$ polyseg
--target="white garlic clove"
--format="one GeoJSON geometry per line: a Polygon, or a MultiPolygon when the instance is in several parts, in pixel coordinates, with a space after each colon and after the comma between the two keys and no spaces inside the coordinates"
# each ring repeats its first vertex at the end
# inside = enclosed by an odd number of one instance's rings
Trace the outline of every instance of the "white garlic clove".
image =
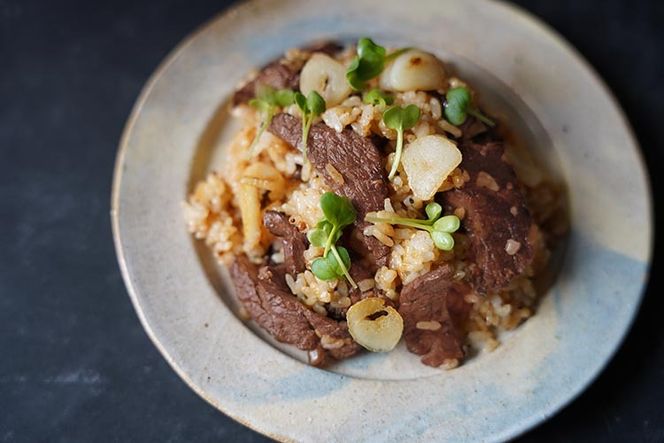
{"type": "Polygon", "coordinates": [[[243,247],[246,252],[250,252],[259,246],[261,237],[262,227],[261,207],[260,196],[260,190],[254,186],[250,185],[241,184],[238,189],[238,197],[240,211],[242,222],[242,226],[244,241],[243,247]]]}
{"type": "Polygon", "coordinates": [[[391,63],[385,68],[380,77],[380,87],[385,90],[400,91],[420,90],[424,91],[444,89],[446,84],[446,76],[445,69],[442,62],[431,54],[418,50],[409,50],[400,55],[391,63]]]}
{"type": "Polygon", "coordinates": [[[414,195],[421,200],[426,201],[432,198],[448,176],[462,162],[462,154],[454,143],[442,135],[428,135],[417,139],[404,148],[402,164],[414,195]]]}
{"type": "Polygon", "coordinates": [[[316,53],[311,56],[302,69],[300,77],[300,91],[305,95],[314,90],[316,91],[325,99],[327,108],[335,106],[340,103],[351,94],[352,90],[345,77],[346,69],[342,64],[325,54],[321,53],[316,53]]]}
{"type": "Polygon", "coordinates": [[[384,352],[391,351],[398,344],[403,332],[403,320],[397,310],[390,306],[386,306],[384,299],[376,297],[369,297],[356,303],[350,307],[346,315],[349,331],[354,340],[363,347],[373,352],[384,352]]]}

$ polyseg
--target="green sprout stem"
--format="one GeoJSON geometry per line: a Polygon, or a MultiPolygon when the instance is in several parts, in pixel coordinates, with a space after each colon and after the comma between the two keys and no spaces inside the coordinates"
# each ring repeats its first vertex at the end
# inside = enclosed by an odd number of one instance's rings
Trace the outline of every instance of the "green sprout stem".
{"type": "Polygon", "coordinates": [[[398,167],[400,163],[403,149],[403,129],[397,129],[397,141],[395,153],[390,172],[388,176],[389,180],[393,179],[396,174],[398,167]]]}
{"type": "Polygon", "coordinates": [[[425,230],[429,232],[433,232],[433,228],[432,226],[435,220],[422,220],[412,219],[400,217],[394,217],[384,218],[370,215],[366,215],[366,221],[373,223],[381,223],[396,224],[415,228],[425,230]]]}
{"type": "Polygon", "coordinates": [[[250,158],[256,154],[255,150],[262,135],[266,129],[270,124],[273,118],[275,110],[271,109],[267,112],[261,116],[261,120],[256,133],[252,142],[248,150],[250,158]]]}
{"type": "Polygon", "coordinates": [[[442,250],[449,251],[453,249],[454,245],[454,238],[450,235],[459,229],[460,225],[460,219],[455,215],[450,215],[441,217],[442,209],[439,204],[432,202],[427,205],[426,210],[428,219],[417,219],[394,216],[386,217],[379,217],[375,215],[366,215],[365,220],[372,223],[385,223],[393,225],[399,225],[411,227],[422,230],[427,231],[431,237],[436,247],[442,250]]]}
{"type": "Polygon", "coordinates": [[[307,145],[309,132],[314,119],[325,111],[326,107],[325,101],[321,95],[315,91],[311,91],[306,97],[301,92],[296,92],[293,97],[294,102],[295,102],[300,110],[302,119],[302,139],[300,143],[305,162],[307,161],[307,145]]]}
{"type": "Polygon", "coordinates": [[[466,112],[470,115],[474,117],[491,127],[495,126],[495,122],[490,119],[482,114],[482,113],[474,109],[468,109],[466,112]]]}
{"type": "Polygon", "coordinates": [[[397,140],[394,159],[387,179],[393,179],[398,169],[401,159],[403,147],[404,130],[414,127],[420,117],[420,109],[415,105],[411,104],[405,107],[394,106],[386,110],[383,114],[382,120],[387,127],[397,131],[397,140]]]}
{"type": "Polygon", "coordinates": [[[305,118],[302,127],[302,135],[301,146],[305,162],[307,159],[307,147],[308,137],[313,119],[313,117],[309,118],[305,118]]]}
{"type": "Polygon", "coordinates": [[[263,133],[269,126],[278,108],[290,105],[294,99],[293,91],[286,89],[276,91],[271,87],[264,85],[259,85],[256,92],[256,96],[249,101],[249,105],[257,110],[260,116],[260,122],[253,140],[247,152],[249,157],[253,157],[256,153],[256,147],[263,133]]]}
{"type": "Polygon", "coordinates": [[[396,50],[389,54],[385,56],[385,64],[386,64],[392,61],[402,54],[412,49],[411,47],[404,47],[406,48],[401,48],[397,50],[396,50]]]}
{"type": "Polygon", "coordinates": [[[356,283],[350,275],[348,270],[342,260],[335,245],[331,245],[330,249],[336,260],[342,272],[352,287],[354,289],[358,287],[356,283]]]}
{"type": "Polygon", "coordinates": [[[331,231],[329,236],[325,245],[324,253],[324,257],[326,257],[327,256],[330,249],[334,247],[334,240],[339,229],[338,226],[335,225],[331,231]]]}
{"type": "Polygon", "coordinates": [[[320,204],[324,217],[321,221],[317,223],[316,227],[308,232],[307,237],[312,246],[324,247],[323,256],[314,260],[311,266],[311,270],[316,277],[325,280],[339,279],[345,277],[353,288],[357,287],[348,271],[352,264],[347,249],[341,246],[337,247],[335,243],[340,239],[343,228],[352,224],[356,219],[356,212],[351,202],[348,198],[326,191],[320,198],[320,204]]]}

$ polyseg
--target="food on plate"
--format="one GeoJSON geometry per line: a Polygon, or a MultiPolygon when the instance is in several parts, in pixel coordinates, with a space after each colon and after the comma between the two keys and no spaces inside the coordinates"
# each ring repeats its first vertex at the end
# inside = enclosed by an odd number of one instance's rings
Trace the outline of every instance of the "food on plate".
{"type": "Polygon", "coordinates": [[[310,364],[320,366],[356,355],[361,351],[390,352],[401,342],[427,366],[456,368],[475,349],[494,349],[499,343],[499,332],[512,329],[534,314],[539,296],[534,284],[547,266],[551,250],[567,228],[561,188],[542,171],[525,151],[510,143],[509,124],[481,110],[476,92],[437,56],[416,48],[386,48],[364,37],[349,47],[328,42],[286,52],[284,56],[262,68],[237,89],[231,101],[232,113],[244,124],[228,147],[226,165],[197,184],[183,207],[189,231],[205,242],[220,262],[229,267],[237,296],[247,316],[276,339],[308,352],[310,364]]]}

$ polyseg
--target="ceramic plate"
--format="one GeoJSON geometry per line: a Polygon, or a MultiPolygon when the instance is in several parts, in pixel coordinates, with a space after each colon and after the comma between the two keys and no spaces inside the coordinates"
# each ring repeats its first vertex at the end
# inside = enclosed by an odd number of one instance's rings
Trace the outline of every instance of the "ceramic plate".
{"type": "Polygon", "coordinates": [[[599,78],[569,45],[538,21],[511,6],[502,3],[459,0],[397,1],[347,0],[246,1],[210,22],[183,42],[156,71],[134,108],[120,145],[113,188],[112,217],[118,258],[132,301],[149,336],[180,376],[207,401],[242,423],[279,440],[325,441],[495,441],[508,439],[545,420],[581,392],[607,363],[626,333],[638,307],[647,274],[651,242],[650,197],[643,165],[626,119],[599,78]],[[180,206],[195,182],[224,162],[224,143],[234,131],[225,107],[235,85],[250,71],[289,49],[326,37],[350,41],[365,35],[392,46],[417,46],[438,54],[478,89],[486,106],[510,124],[532,150],[568,184],[572,227],[560,273],[536,315],[507,337],[497,350],[472,358],[459,368],[448,372],[421,365],[417,357],[400,348],[389,354],[365,354],[323,371],[306,365],[301,354],[278,344],[238,318],[224,272],[187,233],[180,206]]]}

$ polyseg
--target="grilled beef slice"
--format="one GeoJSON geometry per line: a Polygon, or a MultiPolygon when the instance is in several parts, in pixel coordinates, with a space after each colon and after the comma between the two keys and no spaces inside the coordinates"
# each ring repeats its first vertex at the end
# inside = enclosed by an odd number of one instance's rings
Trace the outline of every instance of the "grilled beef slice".
{"type": "Polygon", "coordinates": [[[294,345],[300,349],[308,351],[316,357],[312,364],[321,365],[326,362],[328,356],[336,359],[347,358],[359,351],[359,345],[353,341],[347,329],[346,323],[337,321],[317,313],[308,309],[293,296],[285,285],[283,269],[265,266],[260,269],[242,255],[237,257],[231,268],[231,275],[234,282],[236,295],[256,323],[281,342],[294,345]]]}
{"type": "Polygon", "coordinates": [[[509,285],[513,278],[524,273],[533,260],[534,253],[532,244],[537,229],[527,208],[525,197],[512,168],[504,159],[504,146],[499,142],[476,143],[467,141],[459,145],[463,158],[460,166],[470,174],[470,180],[460,189],[451,190],[442,194],[442,198],[447,209],[451,211],[457,208],[464,208],[465,214],[462,225],[469,235],[472,250],[477,267],[477,289],[481,291],[501,289],[509,285]]]}
{"type": "MultiPolygon", "coordinates": [[[[321,122],[311,126],[307,147],[307,157],[319,173],[324,177],[326,184],[336,192],[350,199],[358,213],[353,236],[359,243],[350,242],[350,246],[360,254],[370,253],[378,266],[385,264],[390,249],[373,237],[365,236],[362,232],[367,225],[363,218],[369,212],[378,211],[384,209],[384,200],[389,194],[381,156],[379,151],[370,139],[359,135],[350,129],[344,129],[340,134],[321,122]],[[343,177],[343,182],[329,173],[332,167],[343,177]]],[[[283,113],[275,116],[268,130],[293,146],[299,146],[301,138],[301,120],[288,114],[283,113]]]]}
{"type": "Polygon", "coordinates": [[[463,343],[464,339],[463,325],[468,316],[471,306],[464,301],[464,295],[472,289],[465,283],[452,280],[453,271],[450,265],[445,265],[419,277],[402,288],[400,299],[399,312],[404,321],[404,338],[409,351],[422,356],[421,360],[424,364],[435,367],[439,366],[449,359],[460,359],[464,357],[463,343]],[[428,322],[423,324],[427,329],[421,329],[417,327],[419,322],[428,322]]]}
{"type": "MultiPolygon", "coordinates": [[[[259,85],[269,86],[275,89],[286,89],[299,90],[300,73],[302,66],[296,66],[286,63],[279,59],[271,62],[262,68],[253,79],[249,81],[239,88],[234,94],[232,102],[233,106],[248,102],[248,101],[256,96],[256,90],[259,85]]],[[[335,42],[323,42],[303,49],[306,52],[322,52],[332,56],[342,48],[335,42]]]]}
{"type": "Polygon", "coordinates": [[[272,234],[281,239],[283,245],[284,263],[286,267],[286,272],[294,276],[304,271],[306,265],[304,257],[304,252],[308,246],[308,241],[305,235],[298,230],[297,227],[290,223],[287,215],[281,212],[273,211],[266,211],[263,218],[263,222],[265,226],[272,234]]]}

